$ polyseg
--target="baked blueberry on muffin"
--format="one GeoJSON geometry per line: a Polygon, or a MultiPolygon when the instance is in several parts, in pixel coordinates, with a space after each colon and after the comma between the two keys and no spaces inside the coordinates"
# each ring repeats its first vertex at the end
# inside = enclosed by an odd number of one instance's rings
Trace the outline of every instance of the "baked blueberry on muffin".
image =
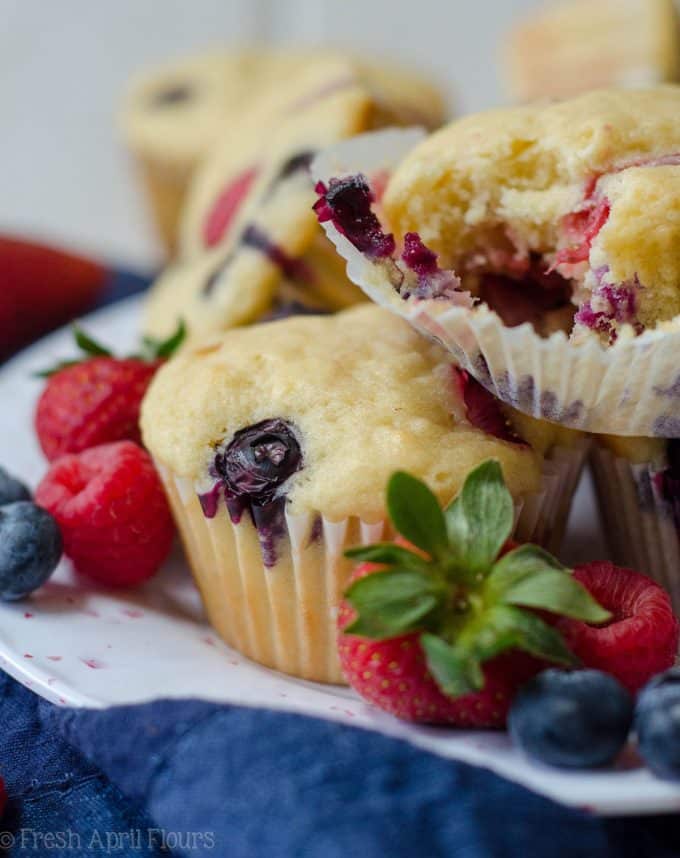
{"type": "Polygon", "coordinates": [[[160,469],[211,622],[228,643],[261,663],[310,679],[341,682],[334,642],[333,612],[351,571],[351,562],[342,556],[345,546],[388,536],[384,503],[386,481],[395,470],[405,469],[426,482],[443,503],[453,499],[471,468],[490,457],[499,460],[518,509],[517,534],[554,547],[558,542],[585,451],[581,435],[504,410],[483,388],[454,366],[445,350],[418,335],[408,324],[374,305],[365,305],[331,316],[300,317],[234,330],[218,339],[189,348],[159,371],[144,402],[142,420],[144,440],[160,469]]]}
{"type": "MultiPolygon", "coordinates": [[[[315,198],[309,168],[312,159],[323,147],[380,124],[412,116],[401,106],[405,96],[383,101],[392,92],[383,85],[378,95],[371,76],[346,59],[330,56],[311,65],[257,103],[216,147],[191,187],[182,229],[182,260],[165,272],[152,291],[147,308],[145,327],[154,334],[173,329],[181,315],[195,335],[199,336],[252,322],[291,302],[332,311],[341,309],[363,299],[361,291],[348,280],[342,262],[316,221],[312,208],[315,198]]],[[[430,100],[430,125],[441,115],[438,100],[430,100]]]]}
{"type": "Polygon", "coordinates": [[[504,400],[535,415],[583,428],[627,434],[667,435],[672,410],[656,390],[674,384],[680,311],[680,128],[676,121],[680,104],[680,89],[668,86],[644,91],[598,91],[561,103],[489,111],[454,122],[400,156],[397,137],[366,136],[329,152],[320,159],[317,212],[344,255],[352,260],[351,276],[371,295],[445,342],[468,369],[504,400]],[[382,145],[395,161],[383,194],[384,172],[378,186],[357,161],[377,169],[376,150],[382,145]]]}
{"type": "Polygon", "coordinates": [[[554,0],[516,25],[508,37],[505,49],[506,82],[509,92],[520,102],[544,97],[566,98],[595,88],[617,86],[644,86],[676,81],[680,78],[680,30],[673,0],[554,0]]]}
{"type": "Polygon", "coordinates": [[[604,436],[595,436],[592,452],[593,471],[605,532],[615,559],[619,564],[638,569],[654,578],[668,590],[672,597],[676,614],[680,609],[680,439],[665,440],[657,438],[604,436]]]}

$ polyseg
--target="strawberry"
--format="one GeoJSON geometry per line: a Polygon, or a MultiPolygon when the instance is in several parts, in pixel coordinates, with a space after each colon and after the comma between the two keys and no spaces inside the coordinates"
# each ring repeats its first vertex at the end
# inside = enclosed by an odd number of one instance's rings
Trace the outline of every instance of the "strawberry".
{"type": "Polygon", "coordinates": [[[557,622],[557,627],[572,651],[587,666],[612,674],[631,692],[636,693],[651,677],[674,665],[679,640],[679,624],[673,613],[669,596],[660,586],[646,576],[633,570],[619,567],[607,561],[599,561],[576,567],[574,575],[602,605],[612,613],[612,618],[606,626],[592,627],[576,619],[563,617],[557,622]]]}
{"type": "Polygon", "coordinates": [[[91,308],[101,292],[107,277],[106,269],[91,260],[44,246],[0,235],[0,360],[4,359],[29,342],[62,325],[91,308]]]}
{"type": "Polygon", "coordinates": [[[164,342],[144,341],[145,354],[139,357],[117,358],[76,327],[75,338],[83,353],[84,359],[62,363],[53,371],[46,373],[48,380],[38,402],[35,415],[35,427],[39,442],[48,461],[52,461],[64,454],[78,452],[100,444],[127,439],[140,444],[139,415],[140,405],[151,379],[162,362],[179,346],[184,336],[184,328],[181,323],[174,335],[164,342]]]}
{"type": "Polygon", "coordinates": [[[61,530],[65,552],[79,573],[110,586],[131,586],[153,576],[167,556],[173,540],[174,526],[161,483],[148,453],[129,440],[95,447],[80,453],[62,456],[50,468],[36,490],[35,501],[55,518],[61,530]]]}
{"type": "Polygon", "coordinates": [[[544,611],[589,622],[603,622],[611,617],[557,560],[538,546],[508,544],[514,521],[514,506],[497,462],[489,460],[470,472],[458,497],[444,511],[426,485],[404,472],[395,473],[387,485],[387,506],[394,528],[415,550],[393,541],[350,549],[346,555],[363,562],[349,586],[339,613],[339,658],[346,678],[359,694],[381,708],[407,720],[471,727],[502,727],[515,690],[547,662],[573,667],[577,662],[558,631],[538,613],[544,611]]]}

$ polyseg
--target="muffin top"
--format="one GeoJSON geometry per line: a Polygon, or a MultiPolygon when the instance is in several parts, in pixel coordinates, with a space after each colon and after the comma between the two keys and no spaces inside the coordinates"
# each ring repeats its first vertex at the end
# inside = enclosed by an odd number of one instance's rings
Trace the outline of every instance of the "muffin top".
{"type": "Polygon", "coordinates": [[[305,67],[310,59],[309,53],[277,52],[254,47],[231,52],[213,51],[167,63],[155,69],[138,74],[130,84],[121,115],[122,129],[133,148],[146,156],[163,159],[169,163],[196,163],[230,122],[238,118],[254,99],[305,67]]]}
{"type": "Polygon", "coordinates": [[[592,89],[609,86],[643,86],[676,80],[680,75],[680,33],[674,0],[562,0],[534,9],[513,28],[507,37],[504,54],[507,86],[514,98],[520,101],[527,101],[542,97],[567,98],[592,89]]]}
{"type": "Polygon", "coordinates": [[[363,305],[333,316],[300,317],[232,331],[218,340],[182,352],[158,372],[143,403],[141,424],[145,443],[158,462],[193,482],[198,492],[208,492],[223,475],[237,469],[242,483],[251,486],[253,503],[287,496],[291,513],[318,511],[334,521],[355,514],[369,522],[384,518],[384,494],[388,477],[402,468],[425,480],[445,503],[457,493],[471,468],[489,457],[500,460],[509,489],[516,497],[539,488],[543,455],[555,443],[571,442],[578,434],[522,417],[513,430],[513,411],[504,410],[476,384],[471,392],[443,349],[418,335],[407,323],[375,305],[363,305]],[[268,469],[244,456],[245,447],[261,451],[268,469]]]}
{"type": "Polygon", "coordinates": [[[391,175],[383,200],[385,218],[398,237],[416,231],[425,244],[440,255],[441,266],[455,269],[472,293],[485,299],[486,277],[502,275],[511,283],[551,288],[557,300],[566,283],[575,312],[574,331],[593,331],[612,342],[621,327],[628,324],[637,333],[680,314],[680,123],[680,87],[662,86],[640,91],[596,91],[562,103],[533,105],[490,111],[462,119],[436,133],[415,148],[391,175]],[[545,281],[548,268],[554,277],[545,281]]]}

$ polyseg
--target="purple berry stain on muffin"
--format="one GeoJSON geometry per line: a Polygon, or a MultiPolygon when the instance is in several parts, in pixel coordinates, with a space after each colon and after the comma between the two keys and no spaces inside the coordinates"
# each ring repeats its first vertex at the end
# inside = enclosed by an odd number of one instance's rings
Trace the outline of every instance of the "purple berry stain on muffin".
{"type": "Polygon", "coordinates": [[[452,298],[460,291],[461,281],[453,272],[441,269],[438,265],[438,255],[426,246],[416,232],[408,232],[404,237],[404,247],[401,257],[407,268],[415,274],[417,279],[415,286],[402,288],[400,292],[401,297],[405,299],[412,295],[422,299],[447,298],[452,298]]]}
{"type": "Polygon", "coordinates": [[[204,516],[209,519],[214,518],[217,513],[221,492],[221,484],[217,483],[208,492],[198,495],[199,500],[204,516]]]}
{"type": "Polygon", "coordinates": [[[292,257],[282,248],[278,245],[259,227],[254,224],[250,224],[245,229],[240,242],[243,247],[248,247],[259,251],[271,262],[280,269],[283,274],[290,279],[306,282],[313,281],[314,277],[308,266],[302,260],[292,257]]]}
{"type": "Polygon", "coordinates": [[[575,321],[580,324],[608,337],[610,344],[617,340],[617,325],[624,324],[631,324],[636,333],[641,333],[645,328],[636,320],[637,304],[637,291],[641,288],[637,276],[632,283],[614,284],[604,282],[604,278],[608,272],[608,268],[604,267],[594,272],[597,282],[597,286],[591,299],[585,302],[575,315],[575,321]]]}
{"type": "Polygon", "coordinates": [[[270,239],[262,229],[254,224],[249,224],[244,230],[237,244],[207,278],[202,288],[201,293],[204,298],[210,298],[214,292],[221,278],[233,263],[239,248],[247,247],[258,251],[280,270],[284,276],[291,280],[308,284],[313,283],[315,279],[313,271],[303,260],[292,257],[282,248],[270,239]]]}
{"type": "Polygon", "coordinates": [[[204,514],[212,518],[216,513],[220,495],[223,491],[228,512],[233,523],[238,524],[247,509],[258,532],[265,567],[275,566],[277,559],[276,546],[286,531],[284,510],[286,498],[281,489],[287,480],[303,467],[302,451],[293,426],[282,419],[269,419],[237,431],[228,445],[217,452],[211,473],[220,480],[209,493],[199,496],[204,514]]]}

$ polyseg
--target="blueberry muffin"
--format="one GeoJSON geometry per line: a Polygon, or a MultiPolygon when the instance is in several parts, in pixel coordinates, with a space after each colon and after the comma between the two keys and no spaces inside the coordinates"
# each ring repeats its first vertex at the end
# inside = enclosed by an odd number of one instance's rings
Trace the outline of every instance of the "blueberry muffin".
{"type": "Polygon", "coordinates": [[[385,194],[383,170],[376,189],[361,168],[362,160],[375,167],[381,134],[347,143],[344,153],[332,149],[321,161],[317,212],[345,256],[352,260],[355,280],[371,295],[448,344],[461,363],[507,402],[537,416],[600,432],[670,436],[680,432],[677,405],[657,391],[674,384],[680,331],[680,124],[680,88],[668,86],[644,91],[597,91],[562,103],[493,110],[452,123],[401,155],[393,133],[384,148],[394,150],[385,194]]]}
{"type": "MultiPolygon", "coordinates": [[[[183,229],[182,259],[164,273],[152,289],[147,306],[145,328],[155,336],[173,330],[180,316],[186,321],[193,335],[199,337],[247,323],[292,305],[334,311],[364,299],[361,291],[347,279],[343,263],[318,224],[312,209],[315,198],[308,166],[319,149],[387,121],[412,118],[395,96],[395,108],[390,111],[384,84],[376,97],[376,87],[367,85],[367,73],[359,73],[352,62],[331,57],[315,63],[310,69],[299,74],[268,99],[261,99],[201,168],[189,194],[183,229]]],[[[438,113],[431,100],[432,122],[438,113]]]]}
{"type": "Polygon", "coordinates": [[[513,97],[521,102],[545,97],[567,98],[595,88],[619,86],[627,87],[652,85],[680,80],[680,32],[673,0],[564,0],[533,11],[530,16],[514,27],[507,40],[504,53],[507,87],[513,97]]]}
{"type": "Polygon", "coordinates": [[[308,49],[289,52],[247,48],[236,51],[207,53],[171,63],[136,77],[130,85],[122,113],[122,126],[126,140],[138,163],[160,234],[171,256],[176,251],[179,220],[187,189],[196,168],[219,140],[229,148],[233,132],[261,99],[259,139],[263,139],[272,128],[272,123],[287,105],[285,89],[296,74],[319,79],[317,90],[329,86],[342,86],[356,75],[370,81],[375,97],[375,116],[384,106],[386,122],[399,121],[403,124],[417,120],[433,128],[444,120],[443,101],[436,89],[418,77],[395,69],[386,73],[337,53],[308,49]]]}
{"type": "Polygon", "coordinates": [[[680,613],[680,442],[676,439],[665,440],[657,438],[604,436],[595,436],[592,451],[592,468],[605,531],[614,560],[620,565],[635,568],[651,576],[670,592],[676,613],[680,613]]]}
{"type": "Polygon", "coordinates": [[[228,643],[258,662],[308,679],[341,682],[335,649],[334,610],[352,567],[342,554],[348,545],[389,536],[384,501],[386,482],[395,469],[405,469],[427,482],[443,502],[453,499],[471,468],[490,457],[499,459],[518,510],[517,536],[557,546],[585,452],[581,435],[504,410],[483,388],[453,365],[448,354],[389,312],[368,303],[332,316],[299,317],[230,331],[228,335],[189,348],[158,371],[142,407],[143,438],[160,469],[209,618],[228,643]]]}

